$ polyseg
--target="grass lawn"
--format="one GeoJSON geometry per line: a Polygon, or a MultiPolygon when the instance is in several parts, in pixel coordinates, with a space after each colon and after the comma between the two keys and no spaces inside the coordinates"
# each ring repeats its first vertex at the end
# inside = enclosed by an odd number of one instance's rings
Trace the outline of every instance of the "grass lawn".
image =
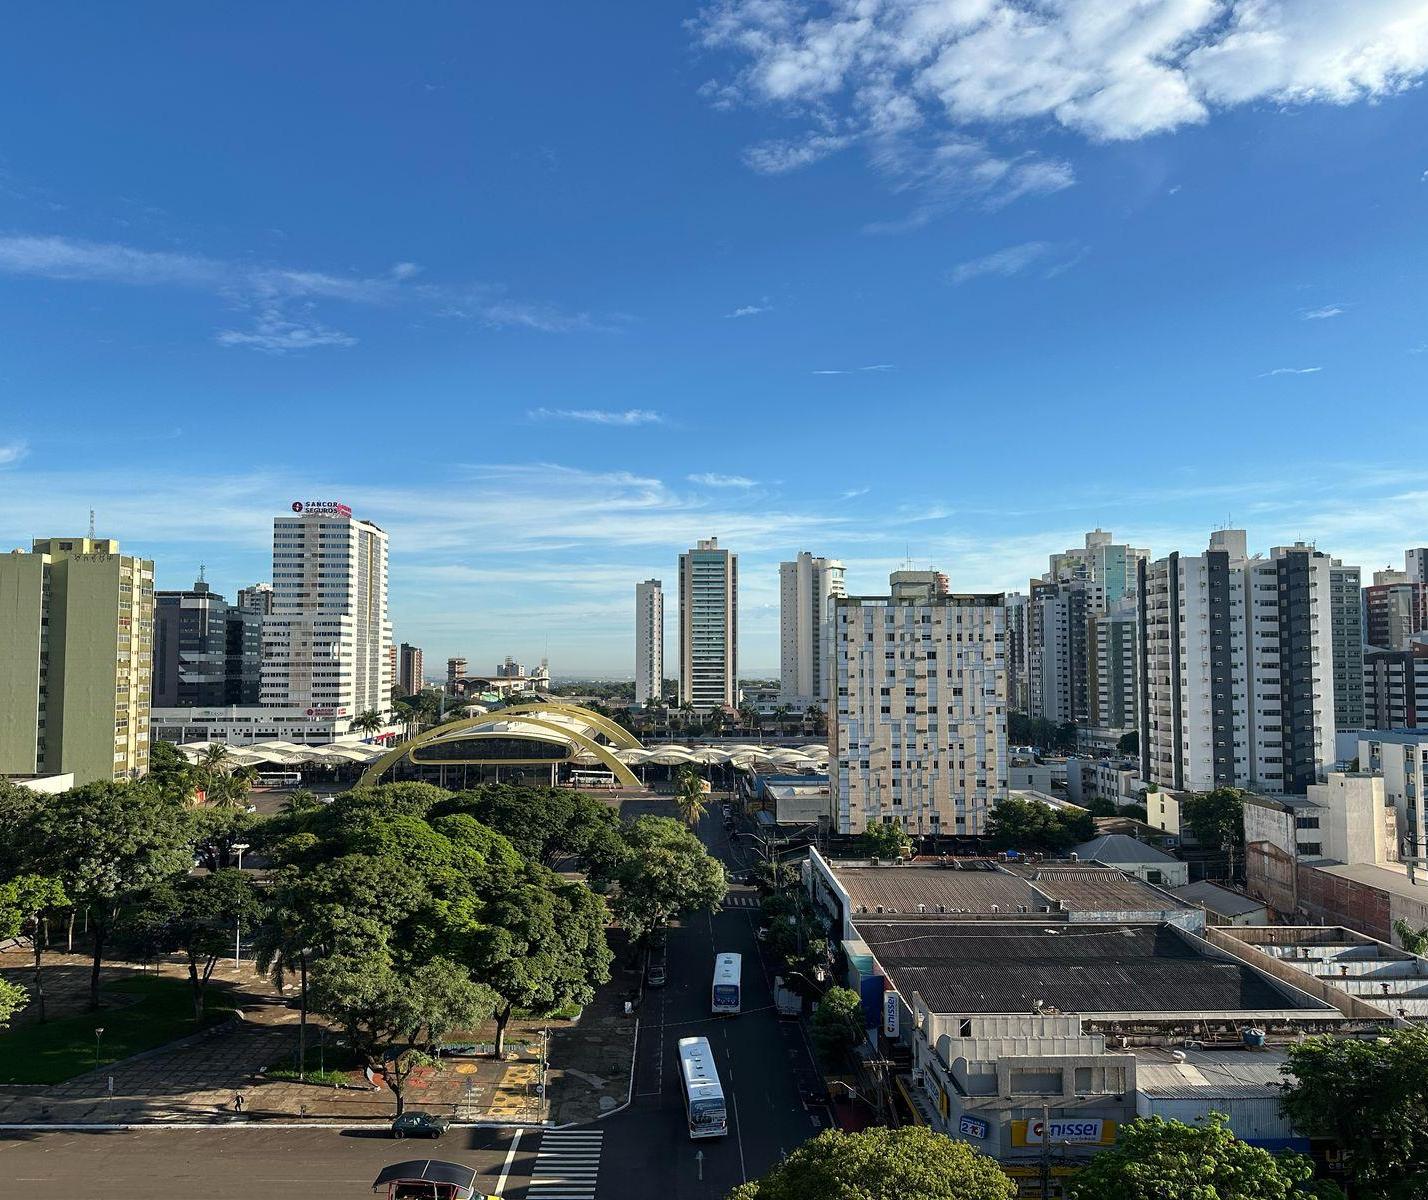
{"type": "MultiPolygon", "coordinates": [[[[195,1032],[190,988],[186,980],[139,975],[105,984],[102,994],[113,994],[135,1000],[127,1006],[55,1019],[41,1025],[31,1024],[0,1034],[0,1084],[47,1084],[61,1082],[96,1067],[96,1026],[105,1030],[99,1043],[99,1065],[108,1064],[195,1032]]],[[[222,993],[210,988],[207,996],[205,1026],[227,1018],[233,1006],[222,993]]]]}

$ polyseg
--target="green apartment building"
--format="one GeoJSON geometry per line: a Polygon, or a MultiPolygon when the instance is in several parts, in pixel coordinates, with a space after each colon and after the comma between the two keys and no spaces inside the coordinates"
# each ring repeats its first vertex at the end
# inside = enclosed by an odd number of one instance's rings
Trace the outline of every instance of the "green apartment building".
{"type": "Polygon", "coordinates": [[[148,769],[153,622],[153,562],[120,554],[117,540],[77,537],[34,540],[32,552],[0,555],[0,775],[74,773],[76,784],[138,777],[148,769]]]}

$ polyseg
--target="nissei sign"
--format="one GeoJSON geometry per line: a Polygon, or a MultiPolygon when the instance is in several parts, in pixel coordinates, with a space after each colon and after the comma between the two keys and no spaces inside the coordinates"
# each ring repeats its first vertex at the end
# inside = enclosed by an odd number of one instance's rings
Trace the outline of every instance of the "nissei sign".
{"type": "Polygon", "coordinates": [[[1075,1119],[1060,1118],[1049,1121],[1049,1140],[1044,1135],[1044,1123],[1040,1119],[1013,1121],[1013,1144],[1019,1146],[1040,1146],[1045,1139],[1055,1143],[1109,1145],[1115,1141],[1115,1122],[1096,1119],[1075,1119]]]}
{"type": "Polygon", "coordinates": [[[884,993],[883,1000],[883,1032],[889,1039],[895,1039],[899,1037],[900,1023],[899,994],[895,991],[889,990],[884,993]]]}
{"type": "Polygon", "coordinates": [[[989,1136],[990,1126],[987,1121],[967,1115],[962,1115],[959,1120],[958,1129],[960,1134],[985,1140],[989,1136]]]}

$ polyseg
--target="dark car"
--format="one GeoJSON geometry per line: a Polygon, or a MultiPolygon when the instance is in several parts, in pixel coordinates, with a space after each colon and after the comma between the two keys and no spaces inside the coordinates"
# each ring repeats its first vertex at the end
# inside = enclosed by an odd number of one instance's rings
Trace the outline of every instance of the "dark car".
{"type": "Polygon", "coordinates": [[[434,1139],[441,1137],[450,1126],[451,1120],[447,1117],[418,1111],[405,1113],[392,1122],[391,1131],[394,1138],[417,1137],[428,1137],[434,1139]]]}
{"type": "Polygon", "coordinates": [[[653,988],[664,987],[667,982],[667,970],[663,961],[651,962],[647,972],[647,985],[653,988]]]}

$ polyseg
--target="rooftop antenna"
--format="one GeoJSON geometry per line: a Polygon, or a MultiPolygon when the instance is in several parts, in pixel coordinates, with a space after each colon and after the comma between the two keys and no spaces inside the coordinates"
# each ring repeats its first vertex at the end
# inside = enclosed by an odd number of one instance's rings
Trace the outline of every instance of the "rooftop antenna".
{"type": "Polygon", "coordinates": [[[91,508],[89,512],[88,537],[92,540],[95,536],[95,511],[91,508]]]}
{"type": "Polygon", "coordinates": [[[198,576],[198,581],[201,583],[205,582],[205,564],[201,563],[200,564],[198,576]]]}

